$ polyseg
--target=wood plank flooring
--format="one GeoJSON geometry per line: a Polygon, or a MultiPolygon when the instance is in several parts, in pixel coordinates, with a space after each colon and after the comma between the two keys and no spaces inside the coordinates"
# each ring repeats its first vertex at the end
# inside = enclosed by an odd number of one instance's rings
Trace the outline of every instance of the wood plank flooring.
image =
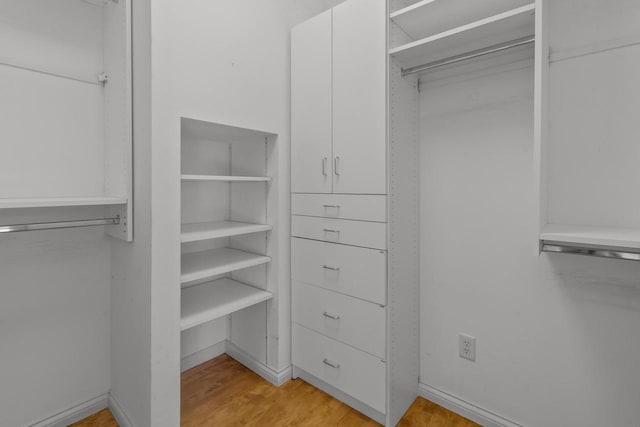
{"type": "MultiPolygon", "coordinates": [[[[380,425],[323,392],[299,379],[290,381],[279,387],[275,387],[227,355],[222,355],[182,374],[181,427],[221,426],[227,427],[246,426],[334,426],[353,427],[378,426],[380,425]]],[[[474,427],[478,425],[431,402],[418,397],[399,424],[400,427],[474,427]]],[[[72,425],[74,427],[118,427],[108,408],[72,425]]]]}

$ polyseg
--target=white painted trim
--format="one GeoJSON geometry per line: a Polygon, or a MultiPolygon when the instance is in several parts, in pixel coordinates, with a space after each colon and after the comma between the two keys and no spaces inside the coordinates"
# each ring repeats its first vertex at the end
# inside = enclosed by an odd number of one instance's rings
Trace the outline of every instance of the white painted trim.
{"type": "Polygon", "coordinates": [[[497,414],[475,405],[448,393],[435,388],[423,383],[419,383],[418,390],[420,396],[447,409],[486,427],[523,427],[522,425],[507,419],[497,414]]]}
{"type": "Polygon", "coordinates": [[[253,371],[274,385],[278,387],[292,378],[292,368],[289,366],[279,372],[256,360],[231,342],[226,341],[226,353],[231,357],[240,363],[253,371]]]}
{"type": "Polygon", "coordinates": [[[225,353],[225,342],[224,340],[198,351],[186,356],[181,359],[181,372],[183,372],[208,361],[225,353]]]}
{"type": "Polygon", "coordinates": [[[306,382],[321,390],[377,422],[383,425],[386,423],[386,415],[374,409],[362,402],[356,399],[313,375],[298,367],[293,366],[293,378],[300,378],[306,382]]]}
{"type": "Polygon", "coordinates": [[[108,403],[109,401],[109,408],[113,416],[117,422],[120,427],[135,427],[135,425],[127,414],[123,407],[115,397],[110,393],[108,403]]]}
{"type": "Polygon", "coordinates": [[[70,424],[77,422],[99,411],[108,407],[108,392],[99,396],[74,406],[66,410],[45,419],[39,422],[34,423],[29,427],[66,427],[70,424]]]}

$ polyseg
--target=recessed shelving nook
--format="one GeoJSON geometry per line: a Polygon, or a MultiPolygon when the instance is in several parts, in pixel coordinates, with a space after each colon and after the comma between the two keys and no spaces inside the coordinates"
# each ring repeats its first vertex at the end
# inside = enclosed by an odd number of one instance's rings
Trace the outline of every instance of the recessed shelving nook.
{"type": "Polygon", "coordinates": [[[117,218],[118,225],[106,228],[109,235],[125,240],[132,240],[131,210],[132,168],[132,153],[130,0],[95,0],[6,0],[0,6],[0,114],[3,118],[0,136],[3,142],[3,154],[0,164],[0,225],[16,219],[16,209],[20,209],[19,221],[28,222],[37,217],[40,222],[85,222],[90,211],[92,217],[117,218]],[[103,206],[104,215],[98,209],[103,206]]]}
{"type": "Polygon", "coordinates": [[[586,9],[579,0],[554,1],[542,0],[540,4],[544,11],[541,27],[548,36],[541,41],[536,73],[535,169],[539,192],[539,224],[536,242],[538,251],[565,252],[640,261],[640,199],[637,195],[637,184],[640,180],[640,169],[637,164],[640,157],[640,129],[637,123],[637,113],[640,109],[640,88],[636,82],[640,71],[640,34],[637,23],[640,18],[640,3],[631,1],[620,2],[615,8],[605,0],[592,1],[586,9]]]}
{"type": "Polygon", "coordinates": [[[275,207],[278,195],[273,182],[277,177],[276,162],[273,155],[277,137],[272,133],[187,118],[181,118],[181,187],[182,213],[181,243],[182,247],[181,266],[181,330],[186,331],[214,320],[227,322],[227,339],[260,362],[266,364],[269,305],[277,293],[277,285],[271,263],[277,247],[277,239],[270,238],[275,225],[275,207]]]}

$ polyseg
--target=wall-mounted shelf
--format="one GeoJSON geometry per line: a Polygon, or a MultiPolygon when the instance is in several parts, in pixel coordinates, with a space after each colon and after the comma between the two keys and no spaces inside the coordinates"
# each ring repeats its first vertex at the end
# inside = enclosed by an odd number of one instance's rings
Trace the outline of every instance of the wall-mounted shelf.
{"type": "Polygon", "coordinates": [[[272,181],[270,177],[241,176],[232,176],[210,175],[204,175],[184,174],[180,176],[182,181],[210,181],[233,182],[265,182],[272,181]]]}
{"type": "Polygon", "coordinates": [[[458,0],[423,0],[390,14],[391,20],[413,39],[418,40],[456,28],[502,13],[506,11],[532,3],[531,0],[488,0],[478,1],[458,0]]]}
{"type": "Polygon", "coordinates": [[[111,197],[75,197],[71,198],[67,197],[65,198],[0,198],[0,209],[25,208],[69,207],[82,206],[98,206],[127,205],[127,199],[111,197]]]}
{"type": "Polygon", "coordinates": [[[225,221],[210,222],[186,224],[182,224],[181,237],[181,242],[185,243],[220,238],[235,236],[254,233],[268,231],[272,229],[272,225],[225,221]]]}
{"type": "Polygon", "coordinates": [[[640,229],[635,229],[571,225],[557,224],[548,224],[542,228],[539,239],[545,241],[576,244],[625,248],[640,249],[640,229]]]}
{"type": "Polygon", "coordinates": [[[412,67],[422,63],[435,61],[476,50],[486,47],[519,39],[534,34],[535,28],[535,4],[524,6],[467,24],[394,48],[389,51],[390,55],[398,60],[404,67],[412,67]]]}
{"type": "Polygon", "coordinates": [[[186,284],[242,269],[268,263],[272,260],[270,257],[265,256],[228,248],[217,248],[219,249],[182,254],[182,265],[181,283],[186,284]]]}
{"type": "Polygon", "coordinates": [[[218,280],[182,289],[181,294],[181,330],[185,330],[219,318],[248,307],[268,300],[273,297],[272,293],[229,279],[218,280]]]}

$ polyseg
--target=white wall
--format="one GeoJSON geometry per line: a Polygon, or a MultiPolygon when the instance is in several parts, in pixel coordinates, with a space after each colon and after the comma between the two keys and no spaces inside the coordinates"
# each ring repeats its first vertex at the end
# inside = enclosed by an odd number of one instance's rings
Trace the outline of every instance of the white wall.
{"type": "MultiPolygon", "coordinates": [[[[278,264],[281,296],[289,295],[289,177],[289,31],[293,25],[333,5],[337,1],[315,1],[281,0],[265,2],[258,0],[243,1],[227,0],[221,1],[190,0],[153,2],[151,6],[152,62],[152,79],[151,83],[152,117],[151,183],[153,220],[151,224],[152,254],[152,393],[151,424],[155,426],[177,426],[179,411],[178,391],[179,353],[179,274],[180,162],[180,117],[184,116],[274,132],[279,134],[277,152],[281,180],[277,183],[281,197],[278,208],[281,213],[279,238],[280,260],[278,264]]],[[[281,338],[278,365],[289,364],[290,320],[288,315],[280,318],[281,338]]],[[[283,297],[282,304],[289,305],[283,297]]]]}
{"type": "MultiPolygon", "coordinates": [[[[0,236],[0,426],[25,426],[53,416],[74,406],[106,394],[109,390],[109,324],[110,242],[100,227],[92,229],[43,231],[0,236]]],[[[0,224],[30,222],[26,212],[2,212],[0,224]]],[[[79,212],[63,212],[56,217],[61,220],[79,212]]],[[[90,210],[81,213],[91,216],[90,210]]],[[[102,216],[98,209],[94,216],[102,216]]]]}
{"type": "Polygon", "coordinates": [[[534,221],[532,203],[533,67],[522,63],[500,73],[480,73],[423,84],[421,96],[421,246],[421,382],[518,423],[530,426],[637,426],[640,416],[640,271],[639,263],[555,254],[533,257],[531,250],[534,221]],[[458,357],[458,332],[469,333],[477,338],[477,360],[474,364],[458,357]]]}

